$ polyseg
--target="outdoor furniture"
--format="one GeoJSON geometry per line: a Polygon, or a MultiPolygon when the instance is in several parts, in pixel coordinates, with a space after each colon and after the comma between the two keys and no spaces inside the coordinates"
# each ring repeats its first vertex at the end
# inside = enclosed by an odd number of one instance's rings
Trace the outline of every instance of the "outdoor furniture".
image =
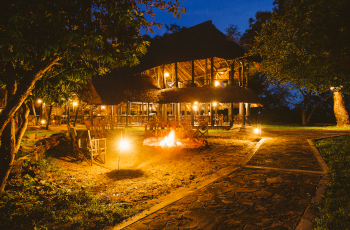
{"type": "Polygon", "coordinates": [[[157,122],[155,121],[147,121],[147,122],[145,126],[145,134],[149,136],[153,136],[156,137],[158,136],[157,133],[158,135],[157,131],[158,133],[157,126],[157,122]]]}
{"type": "Polygon", "coordinates": [[[242,115],[240,114],[236,114],[238,115],[234,115],[234,124],[241,124],[242,122],[242,115]]]}
{"type": "Polygon", "coordinates": [[[218,127],[219,125],[222,126],[223,124],[223,114],[215,114],[215,122],[218,127]]]}
{"type": "Polygon", "coordinates": [[[183,121],[185,122],[181,122],[181,128],[182,126],[181,130],[182,138],[187,138],[185,137],[192,138],[198,137],[197,134],[193,128],[190,122],[183,121]]]}
{"type": "Polygon", "coordinates": [[[166,136],[168,133],[168,128],[167,130],[168,122],[169,121],[158,121],[157,129],[158,135],[162,137],[162,136],[166,136]]]}
{"type": "Polygon", "coordinates": [[[180,121],[169,121],[168,124],[169,129],[174,131],[176,136],[178,136],[181,132],[181,128],[179,122],[180,121]]]}
{"type": "Polygon", "coordinates": [[[91,165],[93,164],[93,160],[98,161],[102,162],[100,163],[105,163],[106,152],[107,150],[106,142],[106,138],[92,138],[90,131],[89,129],[88,132],[88,145],[87,147],[90,154],[91,160],[91,165]]]}
{"type": "Polygon", "coordinates": [[[208,136],[208,122],[206,121],[202,122],[199,122],[199,125],[197,127],[197,136],[200,137],[205,135],[208,136]]]}

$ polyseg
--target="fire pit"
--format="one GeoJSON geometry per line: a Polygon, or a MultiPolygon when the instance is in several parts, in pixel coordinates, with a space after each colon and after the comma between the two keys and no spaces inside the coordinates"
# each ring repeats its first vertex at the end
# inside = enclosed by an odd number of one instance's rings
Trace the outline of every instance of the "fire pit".
{"type": "Polygon", "coordinates": [[[175,137],[175,132],[171,131],[168,136],[162,137],[157,137],[159,138],[154,137],[148,138],[143,141],[143,145],[148,146],[160,147],[165,148],[171,148],[190,149],[194,149],[207,146],[207,141],[194,138],[187,138],[179,139],[175,137]]]}

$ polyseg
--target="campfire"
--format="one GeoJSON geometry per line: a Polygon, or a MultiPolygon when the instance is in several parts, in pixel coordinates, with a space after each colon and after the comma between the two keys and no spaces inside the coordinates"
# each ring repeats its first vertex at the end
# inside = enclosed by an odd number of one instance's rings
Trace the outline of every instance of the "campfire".
{"type": "Polygon", "coordinates": [[[157,137],[159,138],[154,137],[148,138],[144,140],[143,145],[148,146],[152,146],[166,148],[184,148],[188,149],[188,148],[192,149],[207,146],[207,142],[194,138],[186,138],[180,139],[176,138],[175,132],[172,130],[167,136],[163,137],[157,137]]]}

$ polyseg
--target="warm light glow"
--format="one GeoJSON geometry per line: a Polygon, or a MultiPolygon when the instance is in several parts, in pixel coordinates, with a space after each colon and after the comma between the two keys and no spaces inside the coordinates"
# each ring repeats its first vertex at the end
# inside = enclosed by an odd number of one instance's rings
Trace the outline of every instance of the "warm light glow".
{"type": "Polygon", "coordinates": [[[165,77],[169,77],[169,73],[167,72],[165,72],[164,75],[165,77]]]}
{"type": "Polygon", "coordinates": [[[105,109],[106,107],[102,105],[101,108],[101,109],[105,109]]]}
{"type": "Polygon", "coordinates": [[[197,101],[193,103],[195,104],[195,105],[199,103],[197,101]]]}
{"type": "Polygon", "coordinates": [[[164,139],[160,142],[160,146],[163,147],[173,147],[178,146],[182,144],[181,142],[176,141],[175,134],[174,130],[172,130],[169,134],[168,136],[164,137],[164,139]]]}
{"type": "Polygon", "coordinates": [[[330,87],[330,90],[334,90],[334,87],[330,87]]]}
{"type": "Polygon", "coordinates": [[[195,105],[193,107],[194,110],[197,110],[199,108],[197,107],[199,106],[195,105]]]}
{"type": "Polygon", "coordinates": [[[39,104],[42,103],[42,99],[38,99],[37,101],[39,104]]]}
{"type": "Polygon", "coordinates": [[[121,139],[119,145],[120,150],[123,151],[128,150],[130,148],[130,144],[128,140],[124,139],[121,139]]]}
{"type": "Polygon", "coordinates": [[[220,82],[219,81],[215,81],[215,87],[219,86],[220,84],[220,82]]]}
{"type": "Polygon", "coordinates": [[[73,106],[77,106],[78,104],[75,100],[73,103],[73,106]]]}
{"type": "Polygon", "coordinates": [[[254,131],[255,134],[259,134],[260,132],[259,128],[255,128],[254,131]]]}
{"type": "Polygon", "coordinates": [[[45,120],[41,120],[41,124],[45,125],[44,124],[47,122],[45,120]]]}
{"type": "Polygon", "coordinates": [[[213,106],[216,107],[217,106],[217,102],[213,102],[213,106]]]}

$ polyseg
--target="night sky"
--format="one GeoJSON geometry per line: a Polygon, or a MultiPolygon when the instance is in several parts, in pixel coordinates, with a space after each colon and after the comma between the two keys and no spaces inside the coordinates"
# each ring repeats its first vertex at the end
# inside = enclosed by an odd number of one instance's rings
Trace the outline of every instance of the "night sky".
{"type": "MultiPolygon", "coordinates": [[[[184,0],[179,3],[187,9],[188,13],[181,15],[181,19],[174,18],[172,14],[165,12],[159,10],[155,11],[156,15],[156,21],[165,24],[170,24],[175,23],[181,26],[190,27],[212,19],[213,24],[221,31],[225,34],[225,30],[231,24],[237,25],[243,34],[249,27],[248,18],[255,18],[255,13],[258,11],[272,11],[274,0],[184,0]]],[[[164,25],[162,29],[154,28],[155,34],[162,35],[166,30],[164,25]]],[[[150,34],[151,36],[155,35],[150,34]]]]}

